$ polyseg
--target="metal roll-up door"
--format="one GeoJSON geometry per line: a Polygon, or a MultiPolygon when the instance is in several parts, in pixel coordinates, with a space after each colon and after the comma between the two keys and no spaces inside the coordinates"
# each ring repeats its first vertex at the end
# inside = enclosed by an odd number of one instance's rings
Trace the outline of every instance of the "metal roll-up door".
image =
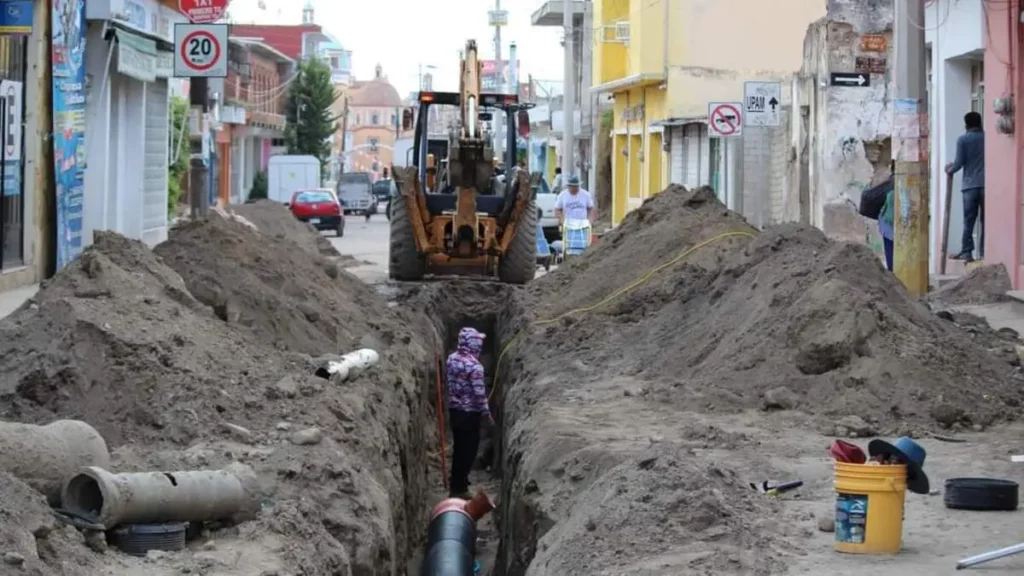
{"type": "Polygon", "coordinates": [[[684,178],[684,148],[683,131],[681,126],[670,127],[670,182],[674,184],[681,184],[685,185],[684,178]]]}
{"type": "Polygon", "coordinates": [[[146,103],[145,109],[144,150],[145,165],[143,175],[143,205],[142,240],[151,247],[167,239],[168,213],[168,159],[169,147],[168,136],[170,128],[168,82],[164,78],[144,84],[146,103]]]}

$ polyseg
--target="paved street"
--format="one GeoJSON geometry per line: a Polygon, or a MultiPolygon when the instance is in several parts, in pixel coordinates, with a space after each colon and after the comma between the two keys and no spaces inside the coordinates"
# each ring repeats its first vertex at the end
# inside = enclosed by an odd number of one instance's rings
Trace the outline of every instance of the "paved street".
{"type": "Polygon", "coordinates": [[[384,214],[384,204],[382,204],[378,214],[371,217],[369,223],[363,217],[351,216],[347,217],[344,237],[338,238],[328,234],[330,241],[339,252],[352,256],[366,264],[347,269],[368,284],[378,285],[387,282],[387,273],[389,222],[384,214]]]}

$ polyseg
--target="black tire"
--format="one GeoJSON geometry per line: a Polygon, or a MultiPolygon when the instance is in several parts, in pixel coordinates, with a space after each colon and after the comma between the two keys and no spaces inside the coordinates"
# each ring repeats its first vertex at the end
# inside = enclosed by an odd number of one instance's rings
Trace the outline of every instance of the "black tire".
{"type": "Polygon", "coordinates": [[[368,210],[365,214],[365,221],[368,222],[370,221],[372,215],[368,210]]]}
{"type": "Polygon", "coordinates": [[[413,227],[409,217],[405,199],[397,197],[391,206],[389,256],[389,278],[398,281],[417,281],[422,279],[425,274],[425,258],[418,252],[413,227]]]}
{"type": "Polygon", "coordinates": [[[340,238],[344,236],[344,220],[342,220],[336,229],[336,236],[340,238]]]}
{"type": "Polygon", "coordinates": [[[524,284],[535,278],[536,272],[536,237],[537,215],[535,201],[531,199],[522,214],[522,218],[516,227],[515,235],[510,243],[507,253],[501,257],[498,267],[499,280],[505,283],[518,284],[524,284]]]}
{"type": "Polygon", "coordinates": [[[954,509],[980,511],[1012,511],[1018,509],[1018,500],[1019,484],[1008,480],[981,478],[952,478],[945,481],[944,503],[947,508],[954,509]]]}

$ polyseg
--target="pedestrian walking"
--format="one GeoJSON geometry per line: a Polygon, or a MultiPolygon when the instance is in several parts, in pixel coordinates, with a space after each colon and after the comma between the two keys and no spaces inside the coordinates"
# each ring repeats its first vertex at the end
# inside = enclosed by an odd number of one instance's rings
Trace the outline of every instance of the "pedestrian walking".
{"type": "Polygon", "coordinates": [[[955,161],[946,166],[945,171],[951,175],[963,170],[961,187],[963,203],[963,228],[960,252],[952,258],[966,262],[973,262],[975,223],[980,219],[980,246],[978,247],[979,257],[984,258],[984,203],[985,169],[984,161],[985,151],[984,135],[981,114],[972,111],[967,113],[964,118],[966,132],[957,138],[955,161]]]}
{"type": "Polygon", "coordinates": [[[883,244],[886,267],[891,273],[894,268],[894,199],[895,177],[895,162],[890,162],[890,174],[886,181],[881,184],[885,194],[885,200],[878,218],[878,225],[880,234],[883,239],[883,244]]]}
{"type": "Polygon", "coordinates": [[[494,421],[489,408],[484,368],[479,359],[485,338],[484,334],[470,327],[464,327],[459,331],[457,349],[447,357],[446,367],[449,419],[453,437],[453,446],[449,487],[450,497],[469,498],[469,475],[477,456],[481,433],[481,425],[485,422],[493,426],[494,421]]]}
{"type": "Polygon", "coordinates": [[[559,167],[555,167],[555,176],[552,182],[551,188],[553,193],[559,193],[563,188],[563,180],[562,169],[559,167]]]}

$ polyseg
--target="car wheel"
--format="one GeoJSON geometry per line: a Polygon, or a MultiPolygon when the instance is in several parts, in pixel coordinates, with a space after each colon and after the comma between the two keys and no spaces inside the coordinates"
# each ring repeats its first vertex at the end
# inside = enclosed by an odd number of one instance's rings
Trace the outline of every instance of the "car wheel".
{"type": "Polygon", "coordinates": [[[365,221],[369,222],[371,218],[371,214],[370,212],[366,212],[365,215],[365,221]]]}
{"type": "Polygon", "coordinates": [[[336,236],[340,238],[344,236],[344,221],[342,221],[338,226],[336,229],[336,236]]]}

